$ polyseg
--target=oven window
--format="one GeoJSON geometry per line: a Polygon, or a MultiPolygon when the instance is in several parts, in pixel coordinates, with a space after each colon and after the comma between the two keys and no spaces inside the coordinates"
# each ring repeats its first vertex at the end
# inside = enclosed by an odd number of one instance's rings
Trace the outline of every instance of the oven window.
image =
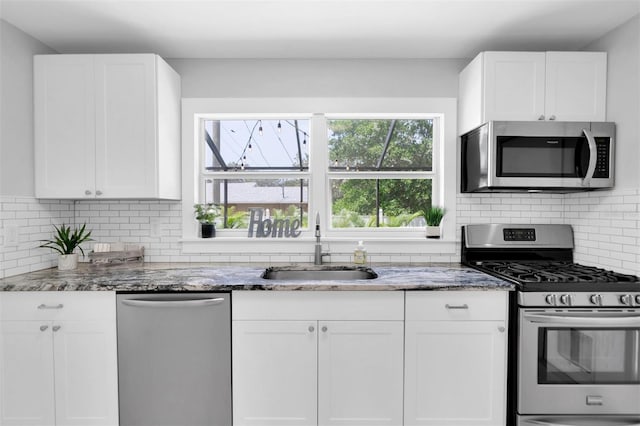
{"type": "Polygon", "coordinates": [[[538,338],[538,360],[539,364],[538,373],[538,384],[640,384],[640,378],[639,374],[640,366],[639,348],[640,342],[640,328],[540,328],[538,338]]]}

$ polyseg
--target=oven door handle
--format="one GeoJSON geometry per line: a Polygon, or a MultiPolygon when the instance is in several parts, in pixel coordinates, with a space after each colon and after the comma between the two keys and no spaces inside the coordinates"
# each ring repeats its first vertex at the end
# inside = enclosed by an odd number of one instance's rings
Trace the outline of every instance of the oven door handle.
{"type": "Polygon", "coordinates": [[[543,313],[535,313],[537,314],[526,313],[523,318],[533,323],[538,323],[568,325],[591,325],[598,326],[621,325],[640,325],[640,314],[623,314],[612,316],[609,314],[595,313],[591,315],[582,315],[571,316],[559,314],[543,313]]]}
{"type": "MultiPolygon", "coordinates": [[[[594,424],[591,422],[585,424],[582,418],[578,418],[574,421],[571,421],[571,423],[566,423],[564,419],[559,420],[551,419],[548,421],[544,420],[528,419],[524,420],[521,424],[524,426],[528,425],[543,426],[579,426],[589,424],[594,424]]],[[[640,426],[640,420],[632,418],[627,419],[613,418],[617,421],[616,425],[623,426],[640,426]],[[625,423],[620,423],[621,420],[625,423]]],[[[605,418],[601,421],[605,422],[608,420],[605,418]]],[[[592,418],[585,420],[593,420],[592,418]]]]}

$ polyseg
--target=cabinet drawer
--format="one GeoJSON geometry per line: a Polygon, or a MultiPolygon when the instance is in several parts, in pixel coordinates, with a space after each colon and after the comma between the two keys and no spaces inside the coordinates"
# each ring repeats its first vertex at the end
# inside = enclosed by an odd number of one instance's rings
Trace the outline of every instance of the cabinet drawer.
{"type": "Polygon", "coordinates": [[[407,292],[406,299],[406,320],[505,320],[507,313],[507,292],[501,291],[427,291],[423,292],[407,292]]]}
{"type": "Polygon", "coordinates": [[[238,291],[232,293],[232,319],[237,320],[395,320],[402,321],[404,317],[404,293],[387,291],[326,291],[312,292],[290,291],[238,291]]]}
{"type": "Polygon", "coordinates": [[[5,320],[69,320],[80,319],[84,320],[115,319],[115,292],[5,292],[0,295],[0,319],[5,320]]]}

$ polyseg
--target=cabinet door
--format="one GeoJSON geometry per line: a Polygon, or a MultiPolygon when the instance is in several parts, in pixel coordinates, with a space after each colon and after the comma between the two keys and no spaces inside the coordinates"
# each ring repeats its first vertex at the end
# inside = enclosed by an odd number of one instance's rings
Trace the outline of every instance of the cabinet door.
{"type": "Polygon", "coordinates": [[[0,321],[0,424],[7,426],[53,426],[55,422],[54,399],[54,378],[51,323],[39,321],[0,321]]]}
{"type": "Polygon", "coordinates": [[[546,79],[545,112],[548,118],[563,121],[605,121],[606,117],[606,52],[546,52],[546,79]]]}
{"type": "Polygon", "coordinates": [[[462,426],[501,426],[505,424],[506,335],[503,321],[406,321],[405,369],[405,425],[462,426]]]}
{"type": "Polygon", "coordinates": [[[95,55],[96,85],[96,193],[98,197],[116,198],[148,198],[157,196],[156,112],[156,56],[149,55],[95,55]]]}
{"type": "Polygon", "coordinates": [[[53,321],[53,343],[55,363],[56,426],[113,426],[118,424],[117,355],[116,325],[114,321],[53,321]]]}
{"type": "Polygon", "coordinates": [[[537,120],[544,115],[545,77],[545,52],[484,52],[484,122],[492,120],[537,120]]]}
{"type": "Polygon", "coordinates": [[[94,163],[95,153],[95,114],[93,57],[89,55],[36,55],[34,61],[35,162],[35,194],[37,198],[93,198],[95,175],[94,163]]]}
{"type": "Polygon", "coordinates": [[[234,425],[269,425],[273,426],[304,425],[317,425],[317,323],[313,321],[233,321],[232,329],[233,377],[233,417],[234,425]]]}
{"type": "Polygon", "coordinates": [[[318,408],[318,425],[397,425],[402,426],[403,364],[403,321],[325,321],[319,323],[318,383],[319,387],[318,408]]]}

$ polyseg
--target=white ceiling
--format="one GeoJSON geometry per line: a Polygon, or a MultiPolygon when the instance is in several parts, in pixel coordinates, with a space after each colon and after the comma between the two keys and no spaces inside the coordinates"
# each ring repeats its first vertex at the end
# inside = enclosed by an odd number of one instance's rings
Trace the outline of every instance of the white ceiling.
{"type": "Polygon", "coordinates": [[[165,0],[0,0],[0,17],[61,53],[110,53],[153,52],[168,58],[468,58],[483,50],[574,50],[582,48],[640,12],[640,0],[165,0]]]}

